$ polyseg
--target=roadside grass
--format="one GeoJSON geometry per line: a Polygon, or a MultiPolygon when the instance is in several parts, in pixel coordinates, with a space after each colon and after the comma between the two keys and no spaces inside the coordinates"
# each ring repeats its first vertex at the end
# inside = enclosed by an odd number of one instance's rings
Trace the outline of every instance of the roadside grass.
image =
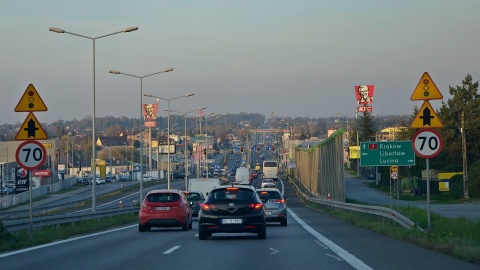
{"type": "MultiPolygon", "coordinates": [[[[479,199],[472,199],[456,198],[446,192],[445,194],[430,194],[430,202],[435,204],[454,204],[476,201],[479,199]]],[[[390,196],[390,186],[386,184],[381,182],[377,185],[374,181],[367,183],[370,188],[378,190],[382,192],[388,196],[390,196]]],[[[426,193],[424,192],[422,196],[412,196],[409,191],[408,193],[402,192],[400,195],[400,200],[411,201],[426,201],[426,193]]]]}
{"type": "Polygon", "coordinates": [[[33,231],[31,237],[27,231],[23,231],[14,234],[6,232],[0,220],[0,252],[11,251],[35,246],[54,242],[60,240],[67,239],[71,237],[109,229],[120,226],[134,223],[138,221],[138,213],[132,213],[124,215],[99,219],[95,219],[66,224],[59,226],[46,227],[33,231]]]}

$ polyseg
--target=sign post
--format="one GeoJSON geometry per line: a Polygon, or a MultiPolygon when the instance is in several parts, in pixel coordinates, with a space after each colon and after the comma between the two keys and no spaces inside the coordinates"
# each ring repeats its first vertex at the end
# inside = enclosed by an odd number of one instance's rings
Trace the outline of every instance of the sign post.
{"type": "Polygon", "coordinates": [[[424,103],[418,112],[411,125],[412,128],[423,128],[416,132],[412,140],[412,146],[418,156],[426,159],[427,185],[427,212],[428,230],[431,230],[430,213],[430,182],[429,159],[438,155],[442,148],[442,139],[439,133],[434,130],[428,128],[441,128],[443,126],[428,100],[443,99],[443,96],[427,72],[425,71],[410,98],[412,101],[417,100],[424,100],[424,103]]]}

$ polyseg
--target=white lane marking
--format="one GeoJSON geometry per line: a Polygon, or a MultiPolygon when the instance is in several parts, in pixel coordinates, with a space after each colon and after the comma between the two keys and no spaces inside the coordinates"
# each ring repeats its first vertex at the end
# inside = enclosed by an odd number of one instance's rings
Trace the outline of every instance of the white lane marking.
{"type": "Polygon", "coordinates": [[[175,246],[171,248],[163,253],[164,255],[169,254],[176,250],[177,249],[181,247],[179,246],[175,246]]]}
{"type": "Polygon", "coordinates": [[[274,255],[279,252],[279,251],[272,248],[269,249],[272,250],[272,253],[269,254],[274,255]]]}
{"type": "Polygon", "coordinates": [[[138,227],[138,224],[134,225],[111,230],[92,234],[87,235],[59,241],[52,243],[42,245],[24,249],[11,252],[2,254],[0,254],[0,258],[18,254],[34,250],[48,247],[52,246],[82,239],[96,236],[121,230],[128,229],[134,227],[138,227]]]}
{"type": "Polygon", "coordinates": [[[363,270],[373,270],[373,269],[357,258],[328,239],[321,234],[316,231],[307,224],[294,213],[291,209],[287,209],[290,215],[306,230],[335,253],[349,264],[356,269],[363,270]]]}
{"type": "Polygon", "coordinates": [[[318,245],[324,249],[328,249],[328,247],[322,244],[320,240],[315,240],[315,241],[317,244],[318,245]]]}
{"type": "Polygon", "coordinates": [[[329,256],[337,260],[338,261],[343,261],[341,257],[340,259],[340,257],[329,254],[324,254],[327,256],[329,256]]]}

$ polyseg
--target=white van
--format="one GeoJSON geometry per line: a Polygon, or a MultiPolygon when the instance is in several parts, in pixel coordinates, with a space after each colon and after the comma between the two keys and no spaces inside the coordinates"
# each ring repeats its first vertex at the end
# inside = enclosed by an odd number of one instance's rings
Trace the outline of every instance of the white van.
{"type": "Polygon", "coordinates": [[[240,167],[238,168],[237,168],[235,177],[236,181],[238,184],[242,184],[249,185],[250,183],[250,173],[248,168],[244,167],[240,167]]]}

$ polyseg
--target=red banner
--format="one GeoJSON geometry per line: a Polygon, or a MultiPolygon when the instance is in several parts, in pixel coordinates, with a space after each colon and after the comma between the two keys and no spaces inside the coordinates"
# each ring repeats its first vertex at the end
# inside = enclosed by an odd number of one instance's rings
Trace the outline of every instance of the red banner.
{"type": "Polygon", "coordinates": [[[156,127],[156,121],[145,121],[144,124],[145,127],[156,127]]]}
{"type": "Polygon", "coordinates": [[[37,170],[33,171],[33,176],[36,177],[50,177],[51,173],[50,174],[50,170],[37,170]]]}
{"type": "Polygon", "coordinates": [[[358,106],[357,112],[371,112],[373,111],[373,107],[371,106],[358,106]]]}

